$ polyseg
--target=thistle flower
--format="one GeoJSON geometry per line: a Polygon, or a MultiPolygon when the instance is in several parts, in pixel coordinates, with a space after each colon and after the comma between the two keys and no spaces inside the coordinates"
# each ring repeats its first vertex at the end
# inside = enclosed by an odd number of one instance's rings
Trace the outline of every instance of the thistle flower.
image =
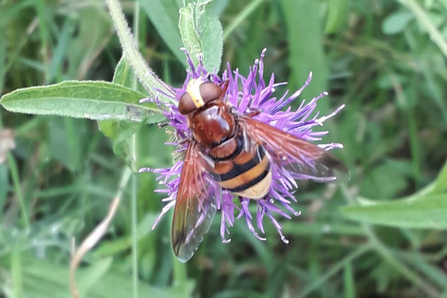
{"type": "MultiPolygon", "coordinates": [[[[209,72],[200,60],[199,65],[194,65],[186,49],[185,52],[190,68],[183,86],[175,90],[175,98],[170,94],[163,94],[178,102],[180,98],[185,92],[190,80],[201,78],[205,80],[210,79],[218,85],[228,79],[228,86],[225,99],[231,105],[241,114],[247,114],[254,110],[260,111],[256,119],[309,142],[321,140],[321,136],[326,135],[327,131],[312,132],[313,127],[323,125],[324,121],[338,113],[344,106],[340,107],[331,114],[320,117],[318,111],[315,116],[311,117],[317,106],[317,101],[328,94],[323,92],[306,103],[304,99],[295,111],[289,105],[298,98],[311,81],[312,73],[310,73],[304,85],[298,90],[291,94],[287,91],[279,98],[274,95],[275,88],[288,83],[275,83],[273,73],[268,81],[264,80],[264,65],[263,61],[266,50],[264,48],[259,59],[255,60],[254,65],[250,68],[247,78],[240,74],[238,69],[233,71],[228,63],[221,77],[214,72],[209,72]]],[[[281,230],[281,225],[275,217],[275,213],[290,220],[292,216],[299,216],[300,212],[295,210],[290,204],[297,201],[293,194],[298,186],[295,180],[308,179],[305,175],[300,175],[290,171],[285,167],[272,163],[271,168],[273,177],[270,189],[265,198],[260,200],[251,200],[247,198],[238,197],[226,190],[221,190],[217,183],[210,179],[210,192],[221,192],[215,204],[221,215],[220,234],[224,243],[231,242],[226,237],[229,232],[229,227],[233,226],[236,219],[243,218],[251,232],[260,240],[266,240],[258,234],[257,230],[264,234],[264,217],[268,217],[277,230],[283,242],[289,243],[281,230]],[[249,204],[257,204],[257,211],[255,215],[251,214],[249,204]]],[[[175,206],[177,193],[183,161],[179,160],[171,168],[154,169],[142,168],[139,172],[150,171],[159,174],[158,182],[166,187],[156,191],[167,195],[163,200],[166,204],[155,223],[153,229],[162,216],[175,206]]],[[[186,150],[188,145],[184,140],[189,139],[190,135],[186,116],[180,114],[176,104],[159,104],[170,126],[174,128],[176,140],[166,144],[176,146],[176,152],[180,154],[186,150]]],[[[318,146],[326,150],[337,148],[344,148],[340,143],[319,144],[318,146]]]]}

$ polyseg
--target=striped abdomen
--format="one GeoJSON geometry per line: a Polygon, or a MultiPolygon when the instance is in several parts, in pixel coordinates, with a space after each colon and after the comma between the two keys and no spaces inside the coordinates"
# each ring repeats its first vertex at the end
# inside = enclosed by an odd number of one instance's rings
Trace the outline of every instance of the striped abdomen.
{"type": "Polygon", "coordinates": [[[261,199],[268,193],[272,179],[272,174],[270,168],[270,159],[263,146],[257,144],[250,140],[239,135],[211,149],[210,156],[214,159],[215,163],[214,167],[210,173],[214,180],[218,182],[221,187],[241,196],[252,199],[261,199]],[[249,144],[244,144],[245,141],[249,144]]]}

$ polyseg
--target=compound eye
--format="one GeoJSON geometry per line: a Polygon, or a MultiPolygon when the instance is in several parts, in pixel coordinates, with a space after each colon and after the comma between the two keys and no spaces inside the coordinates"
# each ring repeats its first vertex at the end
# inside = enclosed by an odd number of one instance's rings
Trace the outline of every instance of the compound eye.
{"type": "Polygon", "coordinates": [[[188,92],[185,92],[180,98],[179,102],[178,107],[179,112],[183,115],[189,114],[197,109],[196,105],[193,100],[191,96],[188,92]]]}
{"type": "Polygon", "coordinates": [[[214,83],[210,82],[206,82],[200,85],[200,93],[204,103],[208,103],[209,102],[217,99],[221,96],[223,91],[222,88],[214,83]]]}

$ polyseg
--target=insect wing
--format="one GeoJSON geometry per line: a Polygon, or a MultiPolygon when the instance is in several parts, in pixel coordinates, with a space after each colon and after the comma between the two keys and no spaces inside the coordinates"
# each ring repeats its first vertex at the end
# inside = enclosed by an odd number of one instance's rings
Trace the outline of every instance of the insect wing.
{"type": "Polygon", "coordinates": [[[347,168],[339,159],[329,152],[317,146],[295,136],[274,127],[270,125],[248,117],[243,116],[238,119],[240,124],[252,139],[265,145],[270,154],[274,160],[280,167],[284,167],[292,173],[292,177],[296,179],[309,179],[321,182],[343,182],[349,180],[349,172],[347,168]]]}
{"type": "Polygon", "coordinates": [[[208,231],[216,212],[215,199],[210,193],[209,184],[204,176],[203,161],[196,144],[190,144],[185,155],[176,202],[171,230],[171,241],[174,253],[180,261],[185,262],[191,259],[203,239],[203,235],[208,231]]]}

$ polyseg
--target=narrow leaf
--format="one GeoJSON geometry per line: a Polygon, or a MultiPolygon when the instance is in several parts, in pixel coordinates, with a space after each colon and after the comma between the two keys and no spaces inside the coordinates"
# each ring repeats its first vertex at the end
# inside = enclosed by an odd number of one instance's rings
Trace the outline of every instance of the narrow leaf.
{"type": "Polygon", "coordinates": [[[66,81],[55,85],[43,86],[14,90],[16,91],[5,95],[0,99],[0,104],[9,111],[30,114],[66,116],[96,120],[112,119],[137,121],[156,122],[161,119],[161,113],[155,103],[139,104],[139,100],[144,97],[144,94],[114,83],[99,81],[66,81]]]}
{"type": "Polygon", "coordinates": [[[435,181],[435,190],[433,191],[439,192],[443,192],[447,191],[447,162],[446,162],[438,175],[438,176],[435,181]]]}
{"type": "MultiPolygon", "coordinates": [[[[227,24],[223,33],[223,39],[226,40],[231,35],[234,30],[240,26],[243,22],[247,20],[250,15],[263,3],[266,1],[264,0],[253,0],[244,7],[238,14],[234,16],[231,22],[232,23],[227,24]]],[[[264,15],[260,14],[256,17],[264,17],[262,16],[264,15]]],[[[260,31],[257,32],[261,33],[258,35],[263,35],[260,31]]],[[[255,28],[257,29],[259,30],[259,28],[255,28]]],[[[253,39],[250,40],[253,41],[253,39]]]]}
{"type": "Polygon", "coordinates": [[[341,212],[349,218],[358,221],[395,227],[414,228],[441,229],[447,229],[447,194],[440,194],[419,198],[415,198],[358,206],[349,206],[341,208],[341,212]]]}
{"type": "Polygon", "coordinates": [[[206,69],[210,71],[214,69],[219,70],[221,62],[223,47],[223,30],[216,11],[215,6],[216,1],[201,0],[197,2],[196,11],[196,19],[197,29],[199,33],[199,39],[201,43],[203,52],[203,62],[206,69]]]}
{"type": "MultiPolygon", "coordinates": [[[[310,72],[314,72],[311,84],[306,88],[302,94],[302,98],[311,98],[320,94],[322,90],[327,90],[328,77],[329,73],[324,52],[323,39],[323,21],[319,13],[322,7],[320,1],[297,1],[281,0],[280,2],[283,10],[287,27],[287,33],[289,45],[289,62],[292,72],[292,77],[289,81],[289,89],[295,90],[302,86],[308,77],[310,72]]],[[[319,109],[321,114],[326,114],[329,109],[328,100],[322,100],[319,104],[319,109]]]]}
{"type": "Polygon", "coordinates": [[[23,292],[24,294],[23,287],[23,282],[21,258],[21,250],[20,246],[17,242],[14,248],[11,259],[11,269],[14,294],[13,296],[16,297],[20,298],[24,297],[23,292]]]}
{"type": "Polygon", "coordinates": [[[355,292],[355,279],[352,266],[350,262],[346,262],[344,270],[344,297],[349,298],[354,298],[356,297],[355,292]]]}
{"type": "MultiPolygon", "coordinates": [[[[132,135],[136,133],[140,128],[142,124],[140,123],[128,121],[120,121],[112,119],[108,120],[103,120],[98,122],[99,128],[104,135],[112,140],[114,153],[125,160],[130,165],[131,148],[130,144],[132,135]]],[[[129,88],[136,84],[136,77],[127,59],[123,56],[116,67],[114,75],[113,82],[129,88]]],[[[162,115],[160,115],[160,119],[163,119],[162,115]]]]}
{"type": "Polygon", "coordinates": [[[430,17],[428,13],[421,7],[417,1],[413,0],[397,0],[412,11],[419,23],[425,30],[427,30],[429,35],[431,39],[439,48],[446,58],[447,56],[447,43],[445,38],[436,26],[433,21],[430,17]]]}
{"type": "MultiPolygon", "coordinates": [[[[23,265],[22,271],[23,289],[24,297],[49,298],[71,297],[68,291],[69,274],[67,269],[67,265],[51,263],[46,261],[28,256],[23,256],[21,261],[23,265]]],[[[127,274],[121,272],[112,266],[104,276],[100,279],[86,292],[81,292],[81,297],[106,298],[116,298],[129,297],[133,290],[133,283],[127,274]]],[[[169,297],[192,297],[193,284],[188,281],[183,293],[178,293],[177,287],[172,287],[168,289],[154,287],[144,282],[137,281],[137,289],[140,297],[162,298],[169,297]]],[[[78,271],[77,276],[81,281],[86,279],[89,274],[88,269],[83,268],[78,271]]],[[[3,265],[0,259],[0,266],[3,265]]]]}
{"type": "Polygon", "coordinates": [[[325,30],[326,33],[335,33],[341,30],[347,22],[349,0],[329,0],[329,6],[328,17],[325,30]]]}
{"type": "Polygon", "coordinates": [[[108,271],[110,271],[113,261],[113,257],[108,257],[98,261],[91,266],[85,269],[83,273],[84,273],[82,277],[78,281],[80,292],[87,292],[91,290],[94,286],[104,278],[108,271]]]}
{"type": "Polygon", "coordinates": [[[115,69],[113,80],[113,83],[122,85],[123,86],[130,88],[134,87],[136,80],[137,80],[135,75],[129,62],[125,57],[124,54],[118,63],[115,69]]]}
{"type": "Polygon", "coordinates": [[[190,55],[194,65],[198,65],[199,61],[198,57],[203,54],[202,46],[199,39],[196,28],[195,24],[194,11],[194,5],[190,4],[179,10],[180,15],[179,20],[179,27],[181,34],[182,41],[184,46],[190,55]]]}
{"type": "Polygon", "coordinates": [[[89,142],[88,137],[88,129],[86,121],[79,119],[74,119],[66,117],[48,117],[46,121],[47,126],[49,157],[60,162],[61,163],[72,172],[79,170],[82,164],[82,157],[87,143],[89,142]]]}
{"type": "Polygon", "coordinates": [[[382,30],[384,34],[393,35],[393,34],[397,34],[401,32],[406,28],[408,24],[414,17],[412,13],[410,11],[406,10],[400,10],[390,15],[383,21],[382,26],[382,30]]]}
{"type": "MultiPolygon", "coordinates": [[[[6,164],[1,164],[0,162],[0,209],[4,211],[4,203],[5,203],[8,190],[9,182],[9,176],[8,169],[6,164]]],[[[0,220],[2,219],[3,215],[1,212],[0,216],[0,220]]]]}
{"type": "Polygon", "coordinates": [[[138,2],[141,6],[158,32],[160,36],[165,42],[170,49],[179,60],[181,62],[186,66],[186,60],[184,55],[181,51],[182,43],[181,37],[177,27],[178,19],[178,10],[179,8],[175,0],[153,0],[149,1],[145,0],[138,0],[138,2]]]}

